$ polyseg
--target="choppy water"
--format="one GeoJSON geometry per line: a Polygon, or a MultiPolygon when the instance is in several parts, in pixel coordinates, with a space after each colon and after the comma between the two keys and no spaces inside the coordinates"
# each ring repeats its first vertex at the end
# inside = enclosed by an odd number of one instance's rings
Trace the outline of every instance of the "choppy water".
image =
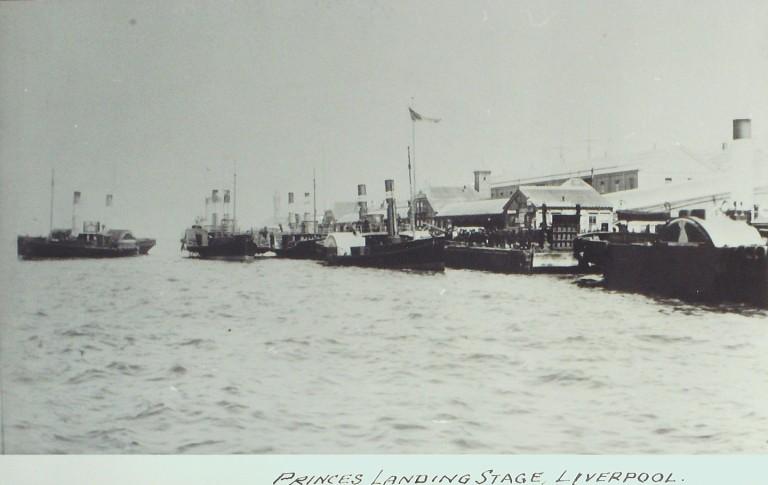
{"type": "Polygon", "coordinates": [[[714,308],[577,286],[577,277],[499,275],[463,270],[434,274],[348,268],[328,268],[312,262],[263,259],[249,264],[182,260],[171,243],[155,248],[150,256],[109,261],[6,261],[2,332],[3,423],[6,453],[630,453],[767,452],[768,443],[768,312],[740,307],[714,308]]]}

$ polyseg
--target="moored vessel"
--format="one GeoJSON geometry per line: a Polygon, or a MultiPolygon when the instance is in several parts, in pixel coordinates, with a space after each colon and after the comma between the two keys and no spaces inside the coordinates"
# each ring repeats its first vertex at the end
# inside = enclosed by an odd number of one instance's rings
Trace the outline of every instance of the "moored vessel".
{"type": "Polygon", "coordinates": [[[252,231],[241,232],[237,230],[235,217],[230,217],[227,211],[231,201],[229,190],[225,190],[222,199],[219,195],[219,190],[212,190],[211,197],[205,199],[206,209],[206,217],[198,218],[192,226],[186,229],[181,241],[181,249],[186,250],[189,256],[193,258],[241,261],[251,259],[259,250],[252,231]],[[210,216],[210,224],[205,224],[209,221],[208,208],[213,207],[210,216]],[[220,207],[224,215],[219,220],[218,213],[220,207]],[[223,200],[223,205],[219,205],[223,200]]]}
{"type": "Polygon", "coordinates": [[[743,221],[733,220],[725,216],[708,219],[685,216],[672,219],[663,226],[655,241],[642,243],[620,242],[607,242],[604,263],[604,280],[607,287],[626,290],[632,290],[696,301],[716,302],[727,301],[747,303],[763,307],[768,306],[768,248],[756,229],[743,221]]]}
{"type": "MultiPolygon", "coordinates": [[[[109,258],[131,256],[148,253],[155,244],[155,240],[148,238],[136,239],[130,230],[122,229],[107,229],[106,225],[99,222],[84,221],[82,225],[82,231],[77,231],[77,208],[81,201],[81,192],[76,190],[73,194],[72,207],[72,225],[70,229],[53,229],[55,174],[52,169],[51,174],[51,186],[48,236],[17,236],[17,256],[23,259],[99,258],[109,258]]],[[[106,207],[112,206],[113,194],[106,194],[106,207]]]]}
{"type": "MultiPolygon", "coordinates": [[[[73,258],[108,258],[140,255],[140,247],[136,238],[127,230],[113,230],[105,231],[100,223],[85,222],[81,233],[75,234],[69,229],[61,229],[53,230],[48,237],[40,237],[18,236],[17,241],[17,255],[24,259],[73,258]]],[[[151,246],[145,243],[145,255],[154,244],[154,240],[144,240],[152,242],[151,246]]]]}
{"type": "Polygon", "coordinates": [[[394,193],[394,180],[385,180],[387,210],[387,233],[332,233],[327,236],[324,242],[326,261],[331,265],[436,271],[443,271],[445,267],[445,237],[436,237],[416,238],[415,230],[412,236],[399,234],[394,193]]]}

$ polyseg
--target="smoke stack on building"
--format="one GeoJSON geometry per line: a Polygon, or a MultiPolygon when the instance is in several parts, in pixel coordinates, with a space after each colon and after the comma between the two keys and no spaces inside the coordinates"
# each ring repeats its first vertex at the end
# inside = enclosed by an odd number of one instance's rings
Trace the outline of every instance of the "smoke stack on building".
{"type": "Polygon", "coordinates": [[[357,189],[358,193],[357,201],[360,221],[367,215],[366,184],[358,184],[357,189]]]}
{"type": "Polygon", "coordinates": [[[490,179],[491,171],[487,170],[477,170],[473,172],[474,174],[474,190],[479,193],[485,196],[490,197],[491,192],[490,187],[490,179]]]}

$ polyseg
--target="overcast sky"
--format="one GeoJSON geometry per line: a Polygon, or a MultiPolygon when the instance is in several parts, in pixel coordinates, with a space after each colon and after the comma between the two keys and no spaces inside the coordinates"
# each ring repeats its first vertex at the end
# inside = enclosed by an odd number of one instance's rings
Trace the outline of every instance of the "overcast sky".
{"type": "Polygon", "coordinates": [[[357,183],[366,183],[373,198],[383,196],[384,178],[395,178],[400,199],[408,195],[407,146],[412,143],[408,107],[442,122],[416,125],[419,184],[471,184],[472,170],[483,168],[517,177],[583,166],[589,144],[595,165],[643,150],[679,143],[703,153],[714,151],[730,136],[732,118],[753,117],[753,135],[762,147],[768,139],[768,2],[700,1],[568,1],[556,2],[524,1],[200,2],[165,0],[161,2],[0,2],[0,143],[3,234],[47,232],[51,167],[56,169],[55,226],[69,225],[73,190],[83,192],[83,215],[101,218],[105,193],[116,194],[111,225],[133,228],[140,236],[177,237],[203,210],[204,198],[211,188],[230,188],[234,163],[238,172],[238,215],[242,226],[257,225],[272,214],[272,193],[280,191],[285,209],[287,191],[311,191],[313,167],[317,171],[319,203],[355,199],[357,183]]]}

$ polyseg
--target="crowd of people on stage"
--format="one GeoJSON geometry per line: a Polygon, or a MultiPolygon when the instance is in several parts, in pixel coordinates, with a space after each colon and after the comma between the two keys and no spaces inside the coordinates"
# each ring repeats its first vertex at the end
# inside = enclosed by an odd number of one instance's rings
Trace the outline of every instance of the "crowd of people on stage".
{"type": "Polygon", "coordinates": [[[448,239],[457,242],[475,246],[522,249],[529,249],[536,246],[543,248],[546,242],[552,243],[552,231],[551,227],[547,229],[489,229],[480,227],[468,228],[470,227],[450,228],[446,234],[448,239]]]}

